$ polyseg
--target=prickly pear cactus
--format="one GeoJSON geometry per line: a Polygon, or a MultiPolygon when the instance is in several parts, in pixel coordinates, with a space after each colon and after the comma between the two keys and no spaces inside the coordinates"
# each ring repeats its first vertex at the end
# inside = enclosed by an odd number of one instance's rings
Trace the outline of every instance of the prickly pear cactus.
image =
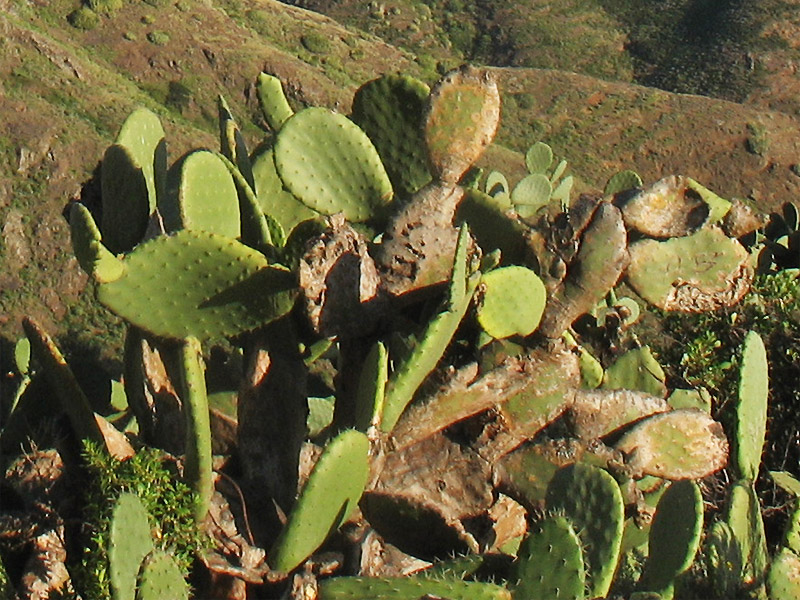
{"type": "Polygon", "coordinates": [[[287,313],[293,306],[295,281],[291,273],[283,268],[270,266],[263,255],[231,239],[214,234],[197,231],[182,230],[171,236],[159,237],[140,245],[123,260],[125,271],[122,277],[99,286],[97,299],[111,310],[131,323],[157,336],[181,339],[192,336],[202,339],[218,336],[233,335],[252,329],[287,313]],[[163,298],[154,306],[150,298],[163,298]]]}
{"type": "Polygon", "coordinates": [[[336,530],[348,517],[357,504],[366,486],[369,472],[369,441],[363,433],[347,429],[330,442],[316,464],[285,526],[269,554],[268,560],[272,568],[280,571],[289,572],[300,564],[323,543],[330,533],[336,530]]]}
{"type": "Polygon", "coordinates": [[[79,203],[73,203],[70,208],[70,226],[73,251],[82,269],[99,283],[107,283],[120,278],[124,274],[125,270],[123,261],[116,257],[103,243],[101,233],[87,208],[79,203]]]}
{"type": "Polygon", "coordinates": [[[800,557],[791,550],[784,548],[773,561],[770,568],[767,579],[770,600],[792,600],[800,597],[800,557]]]}
{"type": "Polygon", "coordinates": [[[277,77],[261,72],[257,79],[257,94],[262,113],[269,126],[272,131],[277,132],[286,120],[294,114],[285,96],[281,82],[277,77]]]}
{"type": "Polygon", "coordinates": [[[701,312],[710,311],[737,303],[750,288],[753,272],[748,263],[748,253],[739,242],[726,236],[719,227],[706,227],[691,235],[660,241],[645,239],[630,244],[630,263],[627,273],[627,281],[635,291],[651,304],[661,309],[691,312],[701,312]]]}
{"type": "Polygon", "coordinates": [[[649,534],[648,557],[643,573],[638,585],[643,590],[658,592],[664,597],[671,597],[675,578],[690,567],[700,544],[703,522],[703,500],[699,488],[696,483],[690,480],[680,480],[670,484],[659,500],[649,534]]]}
{"type": "Polygon", "coordinates": [[[564,517],[550,517],[536,524],[520,546],[512,577],[514,598],[577,600],[584,598],[585,584],[585,570],[582,541],[575,532],[569,520],[564,517]]]}
{"type": "Polygon", "coordinates": [[[138,574],[142,562],[154,549],[148,515],[137,495],[130,493],[122,493],[117,500],[112,514],[109,532],[108,552],[109,562],[109,574],[114,600],[135,600],[138,574]]]}
{"type": "Polygon", "coordinates": [[[499,339],[515,335],[527,336],[533,332],[540,323],[546,300],[546,291],[543,283],[534,272],[524,267],[510,266],[496,269],[487,273],[482,276],[478,295],[477,318],[484,330],[493,337],[499,339]]]}
{"type": "Polygon", "coordinates": [[[740,477],[747,480],[754,481],[758,474],[765,439],[767,422],[767,405],[769,389],[767,355],[763,342],[757,333],[749,331],[744,342],[736,411],[735,464],[740,477]]]}
{"type": "Polygon", "coordinates": [[[641,187],[643,182],[640,176],[635,172],[631,170],[623,170],[613,175],[608,181],[604,189],[604,194],[607,196],[614,195],[620,192],[624,192],[641,187]]]}
{"type": "Polygon", "coordinates": [[[338,577],[320,582],[318,600],[361,600],[367,598],[375,600],[414,600],[427,597],[438,597],[453,600],[511,600],[511,593],[505,588],[495,584],[454,580],[435,580],[418,577],[394,578],[338,577]]]}
{"type": "Polygon", "coordinates": [[[189,588],[178,566],[172,557],[167,553],[157,550],[150,553],[142,563],[138,578],[135,600],[189,600],[189,588]]]}
{"type": "Polygon", "coordinates": [[[341,212],[351,222],[362,222],[384,216],[393,197],[392,185],[373,144],[360,128],[344,116],[322,108],[311,107],[295,114],[283,123],[276,139],[274,156],[277,170],[287,189],[308,207],[325,215],[330,215],[341,212]]]}
{"type": "Polygon", "coordinates": [[[482,154],[494,137],[500,119],[500,95],[496,84],[489,73],[469,66],[449,73],[432,89],[424,126],[424,132],[431,169],[435,177],[446,184],[455,185],[468,169],[482,154]]]}
{"type": "Polygon", "coordinates": [[[146,176],[130,149],[117,143],[107,148],[101,164],[101,194],[103,209],[100,227],[108,247],[115,253],[128,252],[143,239],[148,223],[151,211],[149,199],[150,193],[146,176]]]}
{"type": "Polygon", "coordinates": [[[582,464],[574,464],[564,467],[556,472],[547,489],[546,504],[548,510],[565,515],[579,534],[585,548],[584,558],[587,565],[589,595],[593,598],[605,596],[609,591],[618,562],[624,526],[624,505],[619,485],[608,472],[600,468],[582,464]],[[604,515],[599,520],[596,515],[604,515]]]}
{"type": "Polygon", "coordinates": [[[351,119],[363,129],[373,142],[384,164],[396,192],[405,197],[411,196],[430,181],[431,175],[428,166],[422,129],[423,111],[431,89],[426,84],[412,77],[401,75],[386,75],[365,84],[354,94],[351,119]]]}

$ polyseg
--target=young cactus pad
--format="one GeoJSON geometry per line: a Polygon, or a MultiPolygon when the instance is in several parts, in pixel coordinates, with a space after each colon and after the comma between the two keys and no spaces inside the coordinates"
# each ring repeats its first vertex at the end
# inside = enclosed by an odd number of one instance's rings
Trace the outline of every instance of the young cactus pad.
{"type": "Polygon", "coordinates": [[[768,380],[768,368],[766,351],[762,340],[756,332],[750,331],[745,338],[742,358],[736,415],[735,461],[738,472],[743,479],[754,481],[758,474],[765,439],[767,420],[767,408],[769,387],[768,380]]]}
{"type": "Polygon", "coordinates": [[[503,587],[489,583],[454,580],[436,580],[413,576],[411,577],[383,578],[355,577],[339,577],[323,580],[319,586],[319,600],[417,600],[423,598],[446,598],[450,600],[511,600],[511,593],[503,587]]]}
{"type": "Polygon", "coordinates": [[[346,117],[323,108],[312,107],[295,114],[282,125],[275,144],[275,161],[277,170],[287,189],[308,207],[326,215],[342,212],[349,221],[362,222],[383,214],[392,198],[392,186],[375,148],[364,132],[346,117]]]}
{"type": "Polygon", "coordinates": [[[262,72],[258,77],[257,82],[257,94],[260,106],[264,117],[272,131],[278,131],[286,120],[294,114],[285,96],[281,82],[278,78],[262,72]]]}
{"type": "Polygon", "coordinates": [[[540,321],[546,301],[546,289],[540,278],[532,270],[519,266],[510,266],[493,270],[483,275],[481,280],[477,313],[477,319],[485,331],[493,337],[499,339],[515,335],[527,336],[535,330],[540,321]]]}
{"type": "Polygon", "coordinates": [[[585,547],[585,560],[587,564],[588,582],[591,598],[605,597],[609,590],[617,565],[624,527],[624,505],[619,485],[608,472],[598,467],[577,463],[561,468],[556,472],[547,489],[546,506],[549,511],[563,512],[578,532],[585,547]]]}
{"type": "Polygon", "coordinates": [[[425,103],[430,91],[426,84],[412,77],[400,75],[387,75],[366,83],[354,95],[351,119],[364,130],[375,145],[396,191],[403,196],[411,196],[431,180],[422,132],[422,117],[425,103]]]}
{"type": "Polygon", "coordinates": [[[137,586],[137,578],[140,566],[145,557],[154,550],[150,526],[147,513],[138,496],[125,491],[118,498],[113,509],[109,530],[108,552],[110,581],[114,600],[134,600],[137,586]]]}
{"type": "Polygon", "coordinates": [[[124,262],[117,258],[102,242],[102,236],[89,210],[83,205],[79,203],[73,203],[70,209],[70,219],[71,239],[74,253],[82,269],[99,283],[107,283],[121,278],[125,271],[124,262]]]}
{"type": "Polygon", "coordinates": [[[369,473],[369,441],[365,434],[354,430],[346,430],[331,441],[320,456],[286,524],[269,555],[270,566],[275,570],[289,572],[298,566],[322,544],[331,532],[335,531],[348,517],[358,502],[366,486],[369,473]]]}
{"type": "Polygon", "coordinates": [[[189,600],[189,588],[179,567],[170,554],[157,550],[147,556],[141,566],[136,593],[135,600],[189,600]]]}
{"type": "Polygon", "coordinates": [[[159,209],[167,230],[189,229],[205,231],[235,238],[240,236],[240,214],[237,190],[232,177],[224,162],[215,153],[205,150],[189,152],[169,170],[168,177],[167,194],[164,202],[159,203],[159,209]]]}
{"type": "Polygon", "coordinates": [[[211,233],[183,230],[171,236],[161,236],[139,246],[125,258],[125,275],[112,282],[98,286],[98,299],[111,310],[131,323],[156,336],[183,339],[191,336],[203,339],[220,336],[232,336],[255,328],[281,316],[291,310],[294,300],[295,279],[290,272],[281,267],[268,266],[265,256],[234,240],[211,233]]]}
{"type": "Polygon", "coordinates": [[[140,242],[144,236],[150,216],[149,193],[145,175],[129,149],[118,144],[113,144],[106,149],[101,166],[101,180],[102,214],[101,229],[105,243],[112,252],[117,253],[127,252],[140,242]]]}
{"type": "Polygon", "coordinates": [[[522,543],[519,549],[512,579],[515,583],[513,588],[514,598],[565,600],[580,600],[584,598],[585,584],[585,569],[581,542],[567,518],[561,517],[551,517],[534,526],[532,531],[522,543]]]}
{"type": "Polygon", "coordinates": [[[164,131],[159,119],[153,112],[145,108],[138,108],[127,117],[114,143],[123,147],[129,151],[134,163],[140,167],[147,186],[149,208],[148,215],[156,207],[157,199],[163,191],[167,167],[167,155],[164,131]]]}

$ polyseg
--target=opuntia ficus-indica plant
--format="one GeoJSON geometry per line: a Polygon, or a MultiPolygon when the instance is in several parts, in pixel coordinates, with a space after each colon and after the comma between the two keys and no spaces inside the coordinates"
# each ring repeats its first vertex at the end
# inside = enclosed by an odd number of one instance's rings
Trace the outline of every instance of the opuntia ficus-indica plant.
{"type": "MultiPolygon", "coordinates": [[[[101,162],[102,218],[77,202],[69,210],[75,255],[96,284],[98,301],[128,323],[123,378],[129,413],[137,423],[134,446],[154,446],[181,457],[179,474],[192,488],[194,523],[212,537],[212,548],[198,552],[198,564],[217,585],[251,585],[258,597],[381,598],[599,598],[623,589],[640,597],[671,598],[682,575],[693,566],[702,537],[703,501],[697,481],[727,466],[729,441],[698,390],[673,390],[652,352],[628,330],[647,305],[669,311],[699,312],[734,306],[750,288],[756,264],[737,238],[761,226],[761,221],[687,177],[668,177],[648,186],[630,170],[613,177],[604,194],[571,196],[574,181],[544,142],[533,145],[525,157],[529,174],[512,188],[498,169],[484,177],[477,165],[500,125],[500,92],[490,72],[467,66],[447,74],[432,87],[409,76],[386,75],[358,89],[350,116],[315,106],[293,111],[277,78],[261,73],[256,87],[268,134],[251,151],[226,101],[219,99],[220,150],[194,149],[170,165],[161,120],[145,108],[131,114],[101,162]],[[209,349],[222,344],[235,381],[235,413],[223,415],[209,403],[209,349]],[[235,427],[228,465],[213,459],[214,436],[223,421],[235,427]],[[473,569],[444,560],[456,554],[478,557],[473,569]],[[623,342],[597,351],[597,332],[623,342]],[[634,297],[618,298],[614,289],[623,282],[634,297]],[[639,565],[624,577],[622,564],[639,565]]],[[[766,365],[748,337],[733,457],[737,478],[725,531],[710,541],[714,553],[735,545],[743,566],[736,585],[758,582],[783,591],[798,548],[789,545],[769,571],[760,541],[743,529],[759,511],[752,487],[760,460],[758,438],[765,408],[766,365]]],[[[145,598],[170,585],[174,572],[141,529],[121,534],[136,518],[136,497],[121,496],[111,525],[110,570],[114,598],[145,598]]],[[[76,435],[108,446],[110,434],[81,398],[64,361],[40,361],[55,383],[73,391],[63,401],[76,435]]],[[[35,355],[40,335],[32,322],[27,327],[35,355]]]]}

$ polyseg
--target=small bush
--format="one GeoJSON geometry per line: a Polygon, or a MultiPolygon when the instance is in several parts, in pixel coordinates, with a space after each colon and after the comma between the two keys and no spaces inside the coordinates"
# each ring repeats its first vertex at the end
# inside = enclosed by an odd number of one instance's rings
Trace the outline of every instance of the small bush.
{"type": "Polygon", "coordinates": [[[123,4],[123,0],[87,0],[86,3],[88,7],[98,14],[110,15],[121,8],[123,4]]]}
{"type": "Polygon", "coordinates": [[[95,28],[99,23],[99,15],[91,9],[85,6],[83,6],[71,12],[67,17],[67,21],[74,27],[81,30],[90,30],[95,28]]]}
{"type": "Polygon", "coordinates": [[[166,45],[170,39],[169,35],[165,32],[161,31],[152,31],[147,34],[148,41],[155,45],[160,46],[166,45]]]}
{"type": "Polygon", "coordinates": [[[311,32],[301,36],[301,45],[309,51],[316,54],[325,54],[331,51],[331,45],[329,40],[322,34],[311,32]]]}

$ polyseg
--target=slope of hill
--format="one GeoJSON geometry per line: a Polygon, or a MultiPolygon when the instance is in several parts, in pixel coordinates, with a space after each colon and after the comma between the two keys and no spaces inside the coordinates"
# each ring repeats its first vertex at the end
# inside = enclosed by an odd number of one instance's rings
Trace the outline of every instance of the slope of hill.
{"type": "MultiPolygon", "coordinates": [[[[395,28],[397,39],[417,34],[431,46],[425,54],[391,45],[374,35],[309,11],[270,0],[228,0],[128,1],[110,15],[100,15],[97,28],[83,30],[71,26],[66,18],[79,4],[78,0],[35,1],[0,0],[0,239],[0,336],[9,339],[18,336],[20,315],[31,314],[72,344],[88,341],[106,326],[102,312],[92,308],[91,291],[71,254],[63,208],[69,200],[82,195],[87,202],[96,201],[96,184],[87,184],[125,116],[138,104],[159,112],[167,130],[171,162],[192,146],[217,146],[215,95],[223,93],[245,129],[251,148],[264,136],[253,90],[254,79],[261,69],[282,78],[294,103],[326,105],[347,113],[353,91],[363,82],[383,72],[402,71],[433,81],[437,70],[461,60],[445,28],[424,3],[375,6],[371,10],[406,19],[404,28],[395,28]]],[[[681,95],[559,71],[497,68],[504,97],[503,124],[497,140],[499,146],[486,161],[514,178],[522,164],[519,153],[539,138],[551,143],[559,155],[567,157],[581,189],[598,189],[617,169],[633,167],[649,182],[674,172],[693,176],[726,196],[752,197],[768,209],[799,196],[800,177],[791,170],[800,155],[800,123],[794,115],[707,98],[681,95]]],[[[631,72],[623,60],[620,73],[631,72]]]]}

